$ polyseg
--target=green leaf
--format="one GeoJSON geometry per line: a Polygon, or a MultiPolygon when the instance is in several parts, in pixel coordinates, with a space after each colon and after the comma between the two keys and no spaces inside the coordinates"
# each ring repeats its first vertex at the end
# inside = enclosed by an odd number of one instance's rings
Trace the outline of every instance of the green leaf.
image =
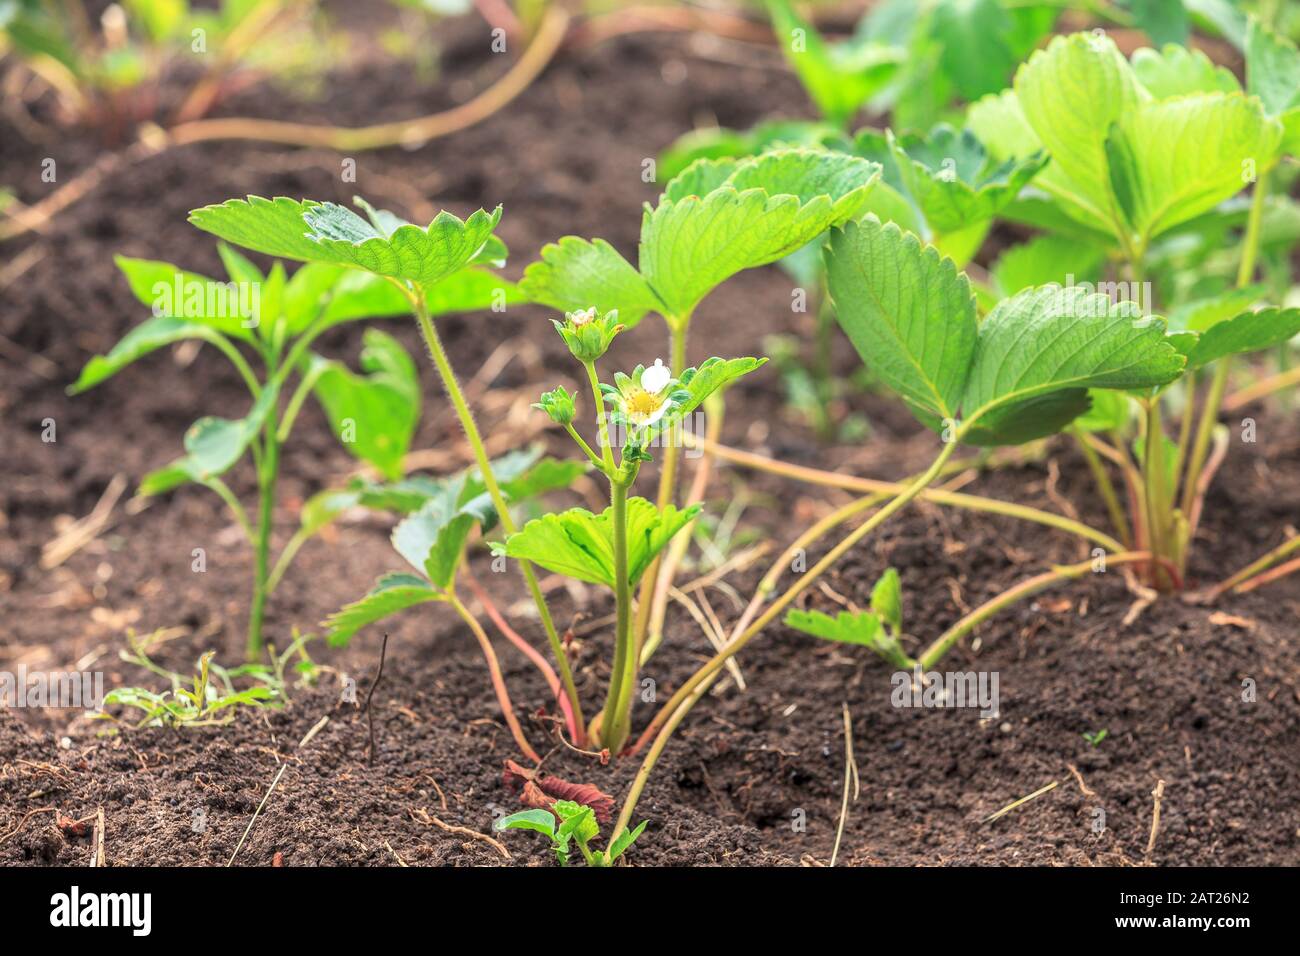
{"type": "Polygon", "coordinates": [[[1163,46],[1159,52],[1150,48],[1141,48],[1132,55],[1131,64],[1138,81],[1156,100],[1196,93],[1225,92],[1241,91],[1240,84],[1228,68],[1215,65],[1203,51],[1171,43],[1163,46]]]}
{"type": "MultiPolygon", "coordinates": [[[[1139,85],[1130,66],[1109,38],[1087,32],[1055,37],[1044,50],[1036,51],[1018,71],[1014,83],[1015,95],[1027,123],[1087,207],[1101,214],[1113,208],[1106,143],[1108,131],[1150,98],[1148,93],[1139,85]]],[[[1162,145],[1158,141],[1151,144],[1154,149],[1162,145]]],[[[987,142],[982,130],[975,131],[987,142]]]]}
{"type": "Polygon", "coordinates": [[[684,372],[679,384],[689,392],[690,398],[680,405],[675,417],[680,419],[696,409],[713,393],[765,364],[768,360],[749,357],[724,360],[716,356],[704,361],[698,368],[684,372]]]}
{"type": "Polygon", "coordinates": [[[1245,45],[1247,92],[1259,97],[1269,115],[1277,117],[1300,105],[1300,50],[1291,40],[1278,34],[1252,16],[1248,24],[1245,45]]]}
{"type": "Polygon", "coordinates": [[[594,306],[601,312],[617,310],[621,322],[629,327],[635,326],[648,311],[661,311],[663,307],[643,278],[610,244],[601,239],[586,240],[571,235],[542,248],[540,261],[529,265],[520,284],[521,291],[530,300],[566,312],[582,310],[594,306]]]}
{"type": "Polygon", "coordinates": [[[439,591],[447,592],[452,584],[469,534],[480,519],[478,515],[460,508],[455,498],[455,489],[449,487],[446,493],[429,499],[422,508],[399,523],[392,533],[392,545],[411,565],[425,573],[439,591]]]}
{"type": "Polygon", "coordinates": [[[194,273],[186,271],[166,262],[117,256],[114,260],[126,277],[132,292],[140,302],[150,307],[155,317],[170,317],[208,326],[229,336],[250,342],[254,340],[253,324],[260,322],[260,276],[256,284],[225,283],[194,273]]]}
{"type": "Polygon", "coordinates": [[[1185,302],[1172,309],[1169,316],[1169,327],[1171,331],[1203,332],[1216,325],[1249,310],[1250,306],[1268,294],[1267,289],[1262,283],[1238,288],[1227,289],[1215,295],[1185,302]]]}
{"type": "Polygon", "coordinates": [[[1024,291],[1000,303],[981,323],[974,358],[962,402],[969,419],[976,419],[999,407],[1003,409],[1058,391],[1094,388],[1135,389],[1162,386],[1180,376],[1184,361],[1166,340],[1163,319],[1138,317],[1133,303],[1114,303],[1106,296],[1075,287],[1049,286],[1024,291]]]}
{"type": "Polygon", "coordinates": [[[798,75],[803,86],[823,117],[838,126],[843,126],[862,104],[884,88],[896,75],[906,53],[902,49],[888,45],[865,42],[831,45],[826,43],[814,27],[796,14],[787,0],[767,0],[773,27],[786,58],[798,75]]]}
{"type": "Polygon", "coordinates": [[[1106,252],[1101,247],[1082,244],[1075,239],[1049,235],[1042,235],[1004,251],[990,271],[1001,293],[1005,296],[1013,295],[1027,288],[1051,284],[1068,285],[1085,282],[1094,282],[1100,275],[1106,252]]]}
{"type": "Polygon", "coordinates": [[[366,596],[334,613],[323,623],[329,642],[335,646],[346,644],[354,634],[366,626],[392,614],[421,603],[443,599],[443,595],[421,578],[406,573],[393,573],[382,576],[366,596]]]}
{"type": "Polygon", "coordinates": [[[504,831],[508,829],[522,829],[531,830],[542,833],[551,838],[555,839],[555,817],[549,810],[541,809],[528,809],[501,818],[495,821],[494,828],[498,831],[504,831]]]}
{"type": "MultiPolygon", "coordinates": [[[[547,569],[586,582],[615,588],[612,506],[599,515],[577,508],[535,519],[507,539],[499,550],[507,556],[531,561],[547,569]]],[[[672,537],[700,511],[698,504],[681,510],[669,505],[661,512],[647,499],[632,497],[627,500],[628,583],[634,585],[653,559],[672,537]]]]}
{"type": "Polygon", "coordinates": [[[250,195],[247,200],[235,199],[191,211],[190,221],[199,228],[241,246],[278,257],[309,262],[332,262],[380,275],[426,285],[442,280],[473,262],[488,242],[501,217],[500,206],[492,214],[480,209],[464,221],[446,211],[440,212],[428,226],[400,225],[387,235],[350,210],[332,203],[300,202],[283,197],[270,200],[250,195]]]}
{"type": "Polygon", "coordinates": [[[1049,160],[1046,153],[1041,151],[1023,159],[1011,158],[999,164],[990,164],[984,147],[969,129],[958,131],[947,125],[939,125],[926,137],[913,134],[897,138],[889,132],[888,141],[907,191],[920,207],[929,225],[939,233],[952,233],[989,219],[1013,199],[1049,160]]]}
{"type": "Polygon", "coordinates": [[[1108,432],[1120,429],[1128,422],[1130,411],[1130,398],[1122,392],[1102,389],[1095,389],[1088,392],[1092,407],[1073,421],[1074,426],[1082,431],[1095,432],[1108,432]]]}
{"type": "Polygon", "coordinates": [[[902,631],[902,602],[901,583],[897,569],[889,567],[873,588],[871,596],[871,609],[885,625],[895,632],[902,631]]]}
{"type": "Polygon", "coordinates": [[[360,503],[361,493],[357,488],[340,489],[333,488],[319,491],[304,502],[300,511],[300,532],[305,538],[316,534],[334,521],[341,515],[360,503]]]}
{"type": "Polygon", "coordinates": [[[887,633],[879,616],[871,611],[854,612],[840,611],[834,618],[820,611],[790,610],[784,620],[787,626],[820,639],[868,647],[888,662],[900,668],[910,669],[913,664],[894,634],[887,633]]]}
{"type": "Polygon", "coordinates": [[[105,355],[92,357],[84,367],[75,383],[68,387],[68,394],[76,395],[101,383],[138,359],[169,344],[188,339],[197,339],[209,342],[218,341],[219,333],[211,326],[171,317],[151,318],[132,329],[105,355]]]}
{"type": "Polygon", "coordinates": [[[1254,312],[1246,312],[1212,326],[1200,336],[1188,354],[1188,370],[1198,368],[1229,355],[1241,354],[1267,349],[1288,341],[1300,333],[1300,308],[1270,308],[1254,312]]]}
{"type": "Polygon", "coordinates": [[[821,147],[829,145],[843,138],[842,131],[833,125],[820,122],[796,120],[777,120],[760,123],[746,132],[717,127],[697,129],[682,135],[660,154],[656,171],[661,178],[672,179],[697,160],[730,158],[737,159],[754,156],[774,147],[821,147]]]}
{"type": "Polygon", "coordinates": [[[915,236],[871,217],[833,232],[827,253],[828,286],[838,320],[867,366],[918,413],[939,418],[956,418],[976,342],[976,310],[968,279],[931,247],[923,247],[915,236]]]}
{"type": "Polygon", "coordinates": [[[645,820],[630,830],[626,830],[615,840],[611,844],[608,850],[608,857],[610,864],[615,861],[632,845],[645,829],[649,821],[645,820]]]}
{"type": "MultiPolygon", "coordinates": [[[[966,122],[996,160],[1026,159],[1044,148],[1043,143],[1030,125],[1013,90],[1007,90],[1000,94],[984,97],[968,109],[966,122]]],[[[1066,224],[1059,222],[1041,221],[1047,216],[1063,215],[1068,221],[1109,237],[1111,219],[1104,204],[1090,197],[1074,183],[1058,162],[1051,161],[1034,177],[1033,186],[1046,192],[1057,201],[1045,211],[1039,211],[1030,224],[1063,232],[1066,224]]]]}
{"type": "Polygon", "coordinates": [[[1241,191],[1248,183],[1248,170],[1266,168],[1275,154],[1281,137],[1281,125],[1265,116],[1258,100],[1239,93],[1194,94],[1166,101],[1144,102],[1120,117],[1105,144],[1112,188],[1128,223],[1144,241],[1215,207],[1219,203],[1241,191]]]}
{"type": "Polygon", "coordinates": [[[950,79],[961,99],[970,101],[1005,88],[1018,63],[1037,45],[1038,38],[1050,31],[1059,11],[1046,4],[1015,8],[999,0],[957,0],[939,4],[934,8],[931,35],[939,44],[939,63],[945,76],[950,79]]]}
{"type": "Polygon", "coordinates": [[[736,166],[725,184],[703,196],[687,195],[675,200],[668,197],[677,191],[671,183],[659,205],[643,215],[640,249],[640,271],[672,317],[687,317],[706,295],[736,272],[773,262],[799,249],[829,229],[857,214],[880,173],[877,165],[856,157],[810,150],[778,150],[736,166]],[[762,185],[778,189],[799,189],[802,195],[769,193],[762,185]]]}
{"type": "Polygon", "coordinates": [[[419,417],[421,397],[417,370],[414,361],[396,339],[376,329],[365,330],[361,365],[366,374],[357,376],[340,363],[317,359],[310,374],[315,376],[314,390],[335,434],[351,454],[374,465],[389,479],[398,478],[419,417]]]}
{"type": "Polygon", "coordinates": [[[184,446],[188,454],[162,469],[149,473],[141,482],[138,493],[145,496],[162,493],[186,481],[202,482],[220,475],[234,465],[259,433],[278,395],[275,387],[265,387],[247,415],[241,419],[233,420],[210,416],[197,420],[184,435],[184,446]]]}

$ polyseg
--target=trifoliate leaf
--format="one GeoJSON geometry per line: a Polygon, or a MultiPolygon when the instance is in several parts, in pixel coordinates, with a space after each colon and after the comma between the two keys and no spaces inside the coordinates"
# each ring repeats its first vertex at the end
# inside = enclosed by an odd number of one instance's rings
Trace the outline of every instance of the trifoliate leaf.
{"type": "MultiPolygon", "coordinates": [[[[972,105],[968,110],[966,123],[998,162],[1013,159],[1025,160],[1044,149],[1044,145],[1026,119],[1015,90],[1007,90],[1000,94],[987,96],[972,105]]],[[[1104,205],[1098,205],[1099,200],[1090,197],[1073,182],[1060,164],[1050,160],[1034,178],[1033,186],[1049,194],[1057,201],[1048,205],[1047,215],[1058,216],[1062,213],[1072,222],[1103,235],[1108,235],[1110,218],[1104,205]]],[[[1065,223],[1031,220],[1029,224],[1044,227],[1054,227],[1054,231],[1063,231],[1065,223]]]]}
{"type": "Polygon", "coordinates": [[[329,642],[335,646],[346,644],[354,634],[366,626],[392,614],[421,603],[443,599],[443,595],[418,576],[403,573],[386,575],[380,578],[366,596],[334,613],[323,623],[329,642]]]}
{"type": "MultiPolygon", "coordinates": [[[[208,326],[228,336],[250,342],[254,340],[254,325],[262,320],[260,274],[255,284],[226,283],[184,270],[165,262],[117,256],[115,262],[126,277],[132,292],[140,302],[150,307],[155,317],[170,317],[208,326]]],[[[266,318],[273,323],[276,316],[267,314],[266,318]]]]}
{"type": "Polygon", "coordinates": [[[827,253],[828,286],[840,324],[870,369],[915,409],[934,418],[956,418],[976,342],[976,310],[968,279],[952,264],[912,235],[872,217],[833,232],[827,253]]]}
{"type": "MultiPolygon", "coordinates": [[[[615,587],[612,506],[599,515],[577,508],[535,519],[507,539],[499,551],[511,557],[529,560],[549,570],[589,583],[615,587]]],[[[653,559],[674,535],[699,512],[699,505],[680,510],[670,505],[661,512],[647,499],[632,497],[627,502],[628,584],[635,584],[653,559]]]]}
{"type": "MultiPolygon", "coordinates": [[[[703,196],[686,195],[676,200],[669,198],[671,186],[658,206],[643,215],[639,260],[642,274],[672,317],[686,317],[711,290],[737,272],[776,261],[802,247],[832,227],[857,214],[880,173],[877,165],[855,157],[812,150],[779,150],[735,166],[726,183],[703,196]],[[803,195],[768,192],[764,185],[778,190],[798,188],[803,195]]],[[[695,175],[689,168],[683,176],[695,175]]]]}
{"type": "Polygon", "coordinates": [[[902,48],[863,40],[835,45],[826,43],[814,27],[798,16],[787,0],[767,0],[773,28],[786,58],[797,73],[803,86],[823,117],[838,126],[843,126],[864,103],[882,89],[895,77],[906,54],[902,48]]]}
{"type": "Polygon", "coordinates": [[[492,214],[480,209],[464,221],[444,210],[426,228],[401,224],[389,235],[382,234],[371,222],[336,204],[292,200],[281,196],[273,201],[250,195],[247,200],[235,199],[191,211],[190,221],[199,228],[241,246],[281,258],[341,264],[380,275],[426,285],[444,279],[473,262],[487,244],[501,216],[500,206],[492,214]]]}
{"type": "Polygon", "coordinates": [[[1041,151],[1023,159],[1009,159],[997,164],[991,163],[984,147],[970,130],[957,131],[946,125],[939,125],[926,137],[911,135],[895,138],[891,132],[888,138],[907,192],[921,209],[929,226],[939,233],[953,233],[989,219],[1011,201],[1048,161],[1046,153],[1041,151]]]}

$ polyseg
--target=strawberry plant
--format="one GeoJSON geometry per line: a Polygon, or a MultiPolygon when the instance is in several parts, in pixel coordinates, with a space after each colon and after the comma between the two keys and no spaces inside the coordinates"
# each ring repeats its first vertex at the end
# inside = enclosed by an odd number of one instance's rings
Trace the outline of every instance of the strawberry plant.
{"type": "MultiPolygon", "coordinates": [[[[567,236],[541,250],[541,259],[527,268],[520,288],[530,299],[566,312],[566,325],[595,308],[602,324],[614,321],[630,329],[652,311],[662,317],[669,331],[669,372],[684,375],[691,315],[702,300],[723,282],[740,271],[775,262],[819,239],[827,229],[864,213],[879,183],[880,166],[859,157],[809,149],[784,149],[745,159],[699,160],[668,183],[656,206],[644,209],[636,267],[603,240],[567,236]]],[[[671,587],[671,571],[661,576],[661,560],[656,558],[642,578],[633,631],[633,644],[640,660],[648,659],[661,639],[664,602],[655,600],[671,587]]],[[[655,507],[662,513],[675,502],[681,440],[679,431],[664,444],[655,507]]],[[[593,391],[600,384],[589,367],[588,375],[593,391]]]]}
{"type": "MultiPolygon", "coordinates": [[[[304,503],[300,527],[273,564],[270,556],[281,454],[305,401],[314,394],[345,449],[392,481],[402,476],[402,463],[418,420],[421,402],[414,362],[396,340],[374,328],[365,332],[360,376],[338,361],[326,359],[310,349],[319,336],[342,323],[409,312],[410,300],[382,278],[355,273],[334,262],[311,262],[290,275],[278,261],[267,273],[224,243],[218,247],[230,281],[222,282],[162,262],[119,257],[118,264],[136,297],[151,308],[153,316],[134,328],[108,354],[91,358],[70,390],[75,395],[97,386],[141,358],[165,346],[187,340],[211,345],[231,363],[250,394],[251,406],[240,419],[210,416],[199,419],[185,434],[183,456],[144,477],[138,491],[143,495],[162,494],[188,482],[203,485],[221,497],[254,549],[254,570],[248,629],[249,658],[261,653],[266,603],[302,544],[358,501],[357,492],[324,491],[304,503]],[[252,518],[223,476],[245,457],[253,459],[258,504],[252,518]]],[[[442,312],[484,307],[502,282],[480,267],[464,269],[424,303],[425,310],[442,312]]]]}
{"type": "MultiPolygon", "coordinates": [[[[387,576],[346,620],[372,619],[429,600],[446,600],[467,620],[491,661],[490,646],[481,628],[455,596],[452,586],[465,542],[475,522],[492,515],[507,534],[517,530],[509,506],[511,488],[502,482],[489,459],[477,424],[457,380],[433,320],[441,313],[491,305],[499,310],[519,297],[513,286],[486,272],[483,266],[503,264],[508,250],[494,234],[502,209],[476,211],[464,221],[444,210],[425,227],[414,225],[387,211],[374,209],[360,201],[366,217],[333,203],[252,197],[193,210],[190,221],[225,240],[265,254],[359,272],[402,298],[404,311],[413,314],[475,458],[475,472],[452,481],[418,509],[397,547],[426,577],[387,576]]],[[[575,739],[583,740],[580,706],[569,663],[530,561],[520,561],[520,569],[540,617],[557,665],[568,712],[574,716],[575,739]]],[[[502,707],[523,750],[531,753],[504,698],[502,707]]],[[[330,623],[337,639],[347,639],[338,617],[330,623]]],[[[532,480],[524,476],[521,486],[528,488],[532,480]]]]}
{"type": "Polygon", "coordinates": [[[1293,89],[1300,78],[1300,58],[1294,46],[1251,20],[1246,39],[1247,87],[1199,54],[1176,46],[1140,51],[1129,62],[1104,35],[1080,34],[1057,38],[1019,69],[1012,88],[972,105],[967,121],[998,159],[1022,158],[1045,150],[1052,160],[1033,182],[1041,194],[1024,205],[1022,214],[1048,232],[1016,255],[1015,268],[1002,270],[998,292],[1017,294],[1022,283],[1039,284],[1097,272],[1108,261],[1119,274],[1095,286],[1115,300],[1135,300],[1146,314],[1160,308],[1170,316],[1169,342],[1185,360],[1184,376],[1150,390],[1093,392],[1091,412],[1073,428],[1122,540],[1159,558],[1146,570],[1149,583],[1164,590],[1180,587],[1210,478],[1227,448],[1228,433],[1217,424],[1233,356],[1274,348],[1300,333],[1300,310],[1260,307],[1269,289],[1255,282],[1269,205],[1269,184],[1280,161],[1300,147],[1300,108],[1293,89]],[[1231,201],[1248,186],[1252,197],[1243,216],[1231,201]],[[1123,499],[1110,478],[1113,469],[1123,478],[1123,499]],[[1182,416],[1176,428],[1165,427],[1169,412],[1182,416]],[[1210,258],[1228,245],[1230,257],[1210,258]]]}
{"type": "Polygon", "coordinates": [[[495,830],[519,829],[536,831],[548,837],[558,860],[563,867],[568,865],[572,846],[576,845],[586,864],[591,867],[611,867],[644,831],[648,821],[644,821],[635,828],[624,832],[602,852],[588,845],[599,837],[600,829],[592,808],[570,801],[558,801],[549,809],[529,809],[498,819],[495,824],[495,830]]]}

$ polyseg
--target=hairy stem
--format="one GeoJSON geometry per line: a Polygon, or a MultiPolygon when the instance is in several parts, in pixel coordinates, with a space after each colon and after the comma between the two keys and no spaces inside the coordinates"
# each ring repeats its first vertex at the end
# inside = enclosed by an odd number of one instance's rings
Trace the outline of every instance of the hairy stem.
{"type": "MultiPolygon", "coordinates": [[[[481,436],[428,311],[421,291],[407,289],[430,354],[442,380],[444,388],[452,402],[504,531],[508,534],[514,533],[516,527],[491,467],[481,436]]],[[[520,559],[521,571],[539,614],[563,681],[578,728],[583,728],[582,710],[569,662],[545,599],[530,562],[520,559]]],[[[579,746],[585,746],[585,730],[581,739],[574,742],[579,746]]]]}
{"type": "Polygon", "coordinates": [[[603,745],[616,753],[626,740],[629,730],[630,690],[635,683],[637,661],[631,638],[631,589],[628,582],[627,496],[628,483],[615,479],[611,484],[616,612],[616,625],[615,648],[608,695],[601,722],[601,737],[603,745]]]}
{"type": "MultiPolygon", "coordinates": [[[[677,469],[681,450],[680,445],[685,438],[686,426],[685,421],[674,428],[663,454],[656,504],[661,511],[674,501],[677,469]]],[[[650,620],[650,613],[660,573],[662,552],[651,563],[641,582],[634,631],[634,639],[637,655],[643,653],[650,620]]],[[[669,319],[671,358],[671,368],[674,374],[679,375],[684,371],[686,363],[686,341],[689,317],[669,319]]]]}
{"type": "Polygon", "coordinates": [[[250,611],[246,653],[249,660],[258,659],[262,650],[263,637],[262,633],[266,601],[269,594],[269,557],[279,460],[279,445],[276,434],[278,427],[276,415],[272,412],[264,426],[264,438],[263,451],[258,470],[258,489],[259,497],[258,520],[254,542],[255,553],[254,586],[250,611]]]}

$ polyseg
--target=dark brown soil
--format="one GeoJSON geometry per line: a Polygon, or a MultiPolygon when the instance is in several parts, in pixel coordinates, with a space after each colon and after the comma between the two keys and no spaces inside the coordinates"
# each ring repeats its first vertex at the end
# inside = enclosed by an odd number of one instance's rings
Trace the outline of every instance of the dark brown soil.
{"type": "MultiPolygon", "coordinates": [[[[1157,779],[1166,781],[1154,864],[1300,864],[1300,672],[1296,651],[1300,578],[1204,609],[1165,599],[1124,623],[1135,600],[1118,571],[1040,597],[988,623],[943,666],[1000,674],[1001,716],[984,722],[972,711],[898,710],[890,705],[890,669],[862,650],[819,644],[775,626],[740,657],[747,692],[726,681],[689,718],[663,756],[637,812],[652,824],[630,859],[636,864],[789,864],[830,859],[845,774],[841,703],[851,711],[862,794],[849,810],[840,863],[1114,864],[1144,861],[1157,779]],[[987,815],[1055,781],[1057,787],[989,825],[987,815]],[[1105,728],[1110,734],[1095,748],[1080,735],[1105,728]],[[1255,681],[1257,701],[1241,701],[1244,679],[1255,681]]],[[[545,242],[565,233],[602,236],[634,255],[641,202],[654,198],[640,163],[704,115],[741,127],[768,113],[801,114],[799,89],[766,51],[729,45],[703,55],[689,38],[640,36],[565,55],[506,113],[444,141],[358,157],[358,183],[339,182],[339,156],[230,143],[173,151],[112,179],[37,238],[8,244],[5,258],[34,257],[22,278],[1,290],[0,438],[8,458],[0,488],[0,668],[105,670],[108,686],[158,684],[151,674],[117,660],[127,629],[176,628],[155,659],[183,671],[206,649],[231,664],[241,655],[251,557],[209,492],[185,488],[142,509],[121,501],[103,535],[56,568],[42,569],[40,551],[69,517],[87,515],[116,474],[131,482],[177,454],[183,429],[198,416],[243,407],[235,376],[206,353],[187,366],[161,353],[77,400],[62,395],[83,362],[144,317],[110,261],[114,253],[168,259],[202,272],[218,270],[213,243],[184,222],[188,208],[246,193],[347,200],[353,192],[418,216],[426,203],[461,213],[503,201],[514,277],[545,242]],[[189,570],[194,547],[209,555],[205,574],[189,570]],[[58,442],[40,441],[43,419],[56,420],[58,442]]],[[[489,833],[493,817],[519,807],[501,782],[502,761],[515,755],[470,634],[437,608],[392,618],[385,676],[375,695],[376,760],[366,764],[367,720],[338,696],[342,673],[369,687],[382,635],[373,628],[343,651],[313,650],[329,668],[318,689],[297,689],[287,709],[243,713],[231,727],[97,736],[106,727],[54,710],[0,714],[0,863],[83,864],[90,843],[57,830],[52,809],[74,820],[105,810],[110,864],[225,864],[283,763],[286,769],[237,859],[246,864],[483,864],[507,862],[489,843],[427,821],[489,833]],[[295,745],[327,713],[331,720],[301,752],[295,745]]],[[[1051,563],[1087,557],[1078,542],[1024,523],[918,505],[887,526],[807,597],[810,605],[833,611],[836,596],[863,604],[877,575],[891,563],[904,575],[908,631],[926,643],[971,607],[1051,563]]],[[[1234,443],[1209,504],[1192,575],[1213,581],[1270,547],[1300,511],[1300,433],[1291,414],[1258,408],[1259,443],[1234,443]]],[[[539,308],[441,323],[458,370],[471,384],[489,442],[502,451],[541,434],[525,403],[572,372],[539,308]],[[492,356],[509,361],[474,379],[492,356]]],[[[859,393],[849,403],[874,425],[868,444],[827,448],[782,408],[779,378],[769,366],[729,400],[726,441],[798,462],[879,477],[898,477],[929,461],[936,443],[889,400],[859,393]]],[[[267,634],[282,646],[293,625],[308,628],[398,564],[381,521],[358,521],[306,546],[271,605],[267,634]]],[[[305,107],[306,117],[360,123],[441,109],[494,75],[478,31],[462,26],[448,38],[444,85],[412,90],[402,72],[371,65],[331,81],[328,102],[305,107]]],[[[740,276],[703,305],[692,329],[691,357],[755,353],[765,333],[810,334],[808,317],[789,312],[789,280],[774,268],[740,276]]],[[[741,525],[784,542],[840,497],[725,469],[709,494],[715,512],[748,500],[741,525]]],[[[1058,511],[1066,500],[1082,503],[1085,521],[1105,523],[1076,457],[1063,445],[1049,459],[980,476],[965,489],[1058,511]]],[[[295,528],[300,500],[354,469],[314,408],[304,414],[285,455],[280,542],[295,528]]],[[[647,670],[664,699],[709,652],[693,621],[674,607],[666,645],[647,670]]],[[[431,369],[424,369],[425,417],[415,443],[447,469],[466,463],[466,452],[431,369]]],[[[637,767],[633,760],[605,767],[561,749],[547,758],[547,770],[621,797],[637,767]]],[[[39,195],[40,159],[48,153],[3,129],[0,178],[28,199],[39,195]]],[[[579,640],[579,684],[590,709],[607,680],[608,629],[596,629],[579,640]]],[[[520,715],[546,708],[549,694],[519,654],[497,642],[520,715]]],[[[541,641],[516,579],[493,575],[480,555],[474,569],[528,638],[541,641]]],[[[664,352],[663,331],[650,320],[619,341],[613,362],[630,365],[664,352]]],[[[555,589],[558,619],[609,612],[601,595],[555,589]]],[[[93,160],[95,146],[68,136],[54,150],[64,176],[93,160]]],[[[514,862],[550,863],[539,840],[516,833],[503,838],[514,862]]],[[[230,114],[285,115],[285,104],[261,94],[225,106],[230,114]]],[[[355,361],[361,332],[347,328],[321,341],[321,351],[355,361]]],[[[385,324],[417,355],[419,336],[406,322],[385,324]]],[[[737,613],[720,590],[709,597],[725,621],[737,613]]],[[[758,576],[752,570],[731,580],[746,595],[758,576]]],[[[546,725],[532,719],[527,732],[541,747],[546,725]]],[[[252,475],[238,471],[232,485],[249,495],[252,475]]]]}

